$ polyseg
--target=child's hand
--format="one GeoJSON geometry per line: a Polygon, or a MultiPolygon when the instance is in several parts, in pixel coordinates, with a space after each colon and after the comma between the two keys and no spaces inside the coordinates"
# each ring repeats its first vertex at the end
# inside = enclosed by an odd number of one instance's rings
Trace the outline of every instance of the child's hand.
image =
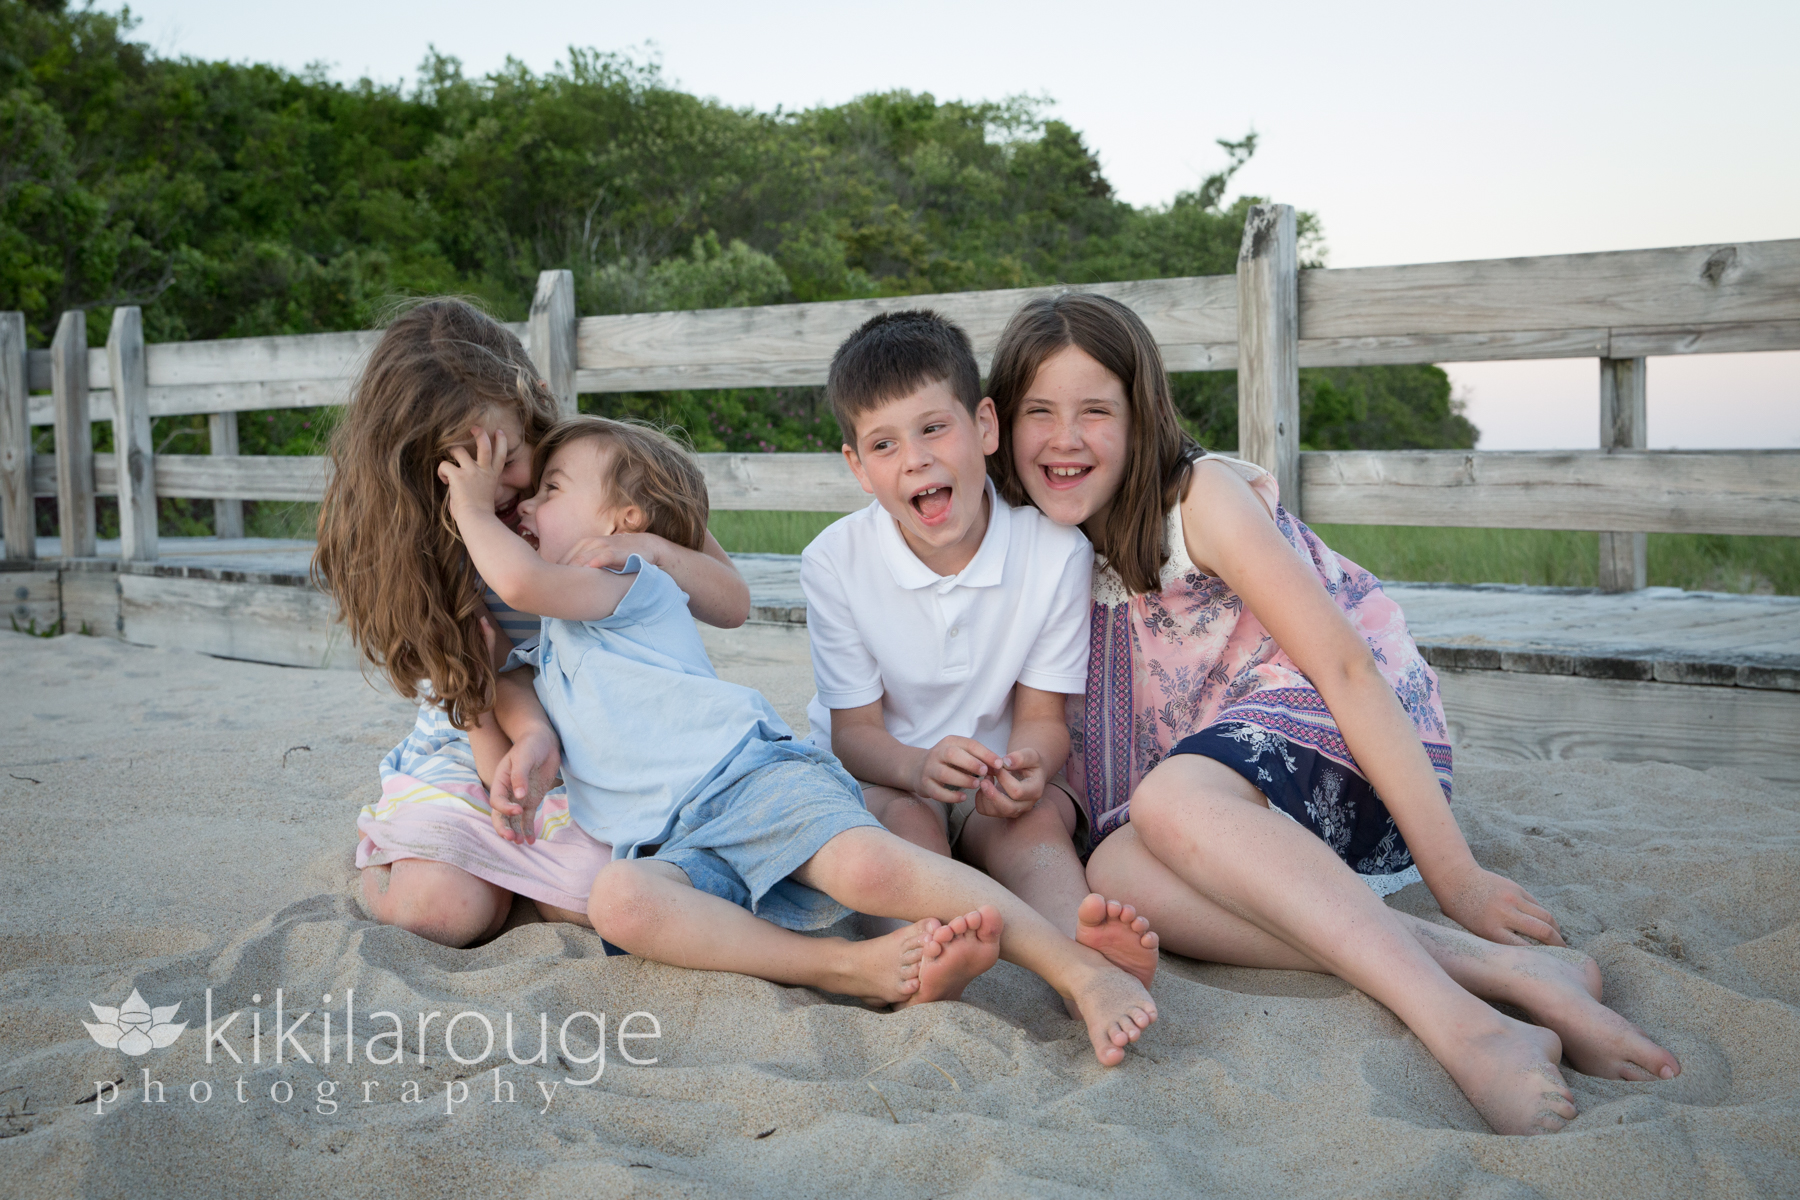
{"type": "Polygon", "coordinates": [[[490,515],[494,512],[500,477],[504,470],[508,449],[505,431],[495,431],[491,438],[485,430],[478,427],[473,430],[475,449],[473,457],[462,446],[452,447],[450,459],[439,464],[438,476],[449,488],[449,502],[453,514],[479,512],[490,515]]]}
{"type": "Polygon", "coordinates": [[[669,545],[662,537],[640,532],[582,539],[562,557],[559,564],[597,568],[618,569],[624,567],[628,558],[634,553],[647,563],[661,566],[657,559],[660,548],[669,545]]]}
{"type": "Polygon", "coordinates": [[[560,746],[553,734],[544,731],[529,733],[515,743],[496,768],[490,794],[490,815],[496,832],[506,841],[526,845],[535,843],[535,813],[547,791],[554,786],[560,764],[560,746]]]}
{"type": "Polygon", "coordinates": [[[1489,940],[1503,944],[1526,945],[1525,936],[1545,945],[1566,946],[1552,914],[1518,883],[1474,865],[1469,872],[1450,881],[1437,896],[1442,911],[1469,931],[1489,940]]]}
{"type": "Polygon", "coordinates": [[[911,790],[919,795],[951,804],[964,800],[963,792],[977,786],[978,782],[999,770],[1000,758],[983,744],[972,739],[952,736],[943,739],[927,751],[911,790]]]}
{"type": "Polygon", "coordinates": [[[1019,747],[997,760],[997,769],[993,775],[980,781],[975,798],[976,811],[985,815],[1009,819],[1015,819],[1031,811],[1042,797],[1047,778],[1039,751],[1030,747],[1019,747]]]}

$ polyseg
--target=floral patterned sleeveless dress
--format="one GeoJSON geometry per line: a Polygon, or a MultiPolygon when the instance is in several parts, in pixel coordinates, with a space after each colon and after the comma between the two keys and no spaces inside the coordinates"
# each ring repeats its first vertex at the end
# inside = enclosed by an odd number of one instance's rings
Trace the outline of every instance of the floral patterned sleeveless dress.
{"type": "MultiPolygon", "coordinates": [[[[1313,831],[1381,896],[1420,879],[1409,850],[1384,805],[1361,774],[1322,697],[1225,581],[1196,569],[1187,553],[1179,505],[1168,514],[1165,536],[1169,559],[1160,576],[1161,592],[1132,595],[1103,560],[1096,559],[1087,692],[1067,702],[1072,751],[1065,772],[1088,816],[1090,842],[1094,846],[1129,820],[1129,799],[1144,776],[1170,754],[1194,753],[1213,758],[1236,771],[1266,794],[1272,807],[1313,831]]],[[[1202,452],[1194,456],[1217,462],[1239,474],[1264,501],[1289,545],[1313,564],[1324,587],[1363,637],[1415,726],[1447,799],[1451,793],[1451,750],[1437,680],[1409,634],[1402,612],[1374,576],[1327,548],[1305,524],[1279,507],[1276,480],[1255,464],[1202,452]]]]}

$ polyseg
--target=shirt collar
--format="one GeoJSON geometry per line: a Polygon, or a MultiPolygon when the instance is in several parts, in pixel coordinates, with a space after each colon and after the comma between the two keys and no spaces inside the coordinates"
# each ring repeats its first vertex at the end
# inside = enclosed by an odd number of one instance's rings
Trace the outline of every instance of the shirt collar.
{"type": "Polygon", "coordinates": [[[876,514],[877,539],[884,559],[897,585],[908,591],[935,585],[941,593],[957,586],[984,587],[1001,584],[1010,539],[1009,509],[998,496],[991,479],[984,479],[984,491],[989,503],[988,525],[976,554],[962,572],[954,576],[939,576],[921,561],[906,542],[895,519],[883,508],[876,514]]]}

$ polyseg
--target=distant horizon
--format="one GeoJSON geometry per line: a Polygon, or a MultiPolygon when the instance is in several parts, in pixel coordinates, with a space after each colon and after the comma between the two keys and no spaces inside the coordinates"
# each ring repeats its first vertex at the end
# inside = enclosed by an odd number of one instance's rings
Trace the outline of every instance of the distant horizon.
{"type": "MultiPolygon", "coordinates": [[[[1004,5],[922,3],[897,22],[888,10],[846,10],[814,0],[756,9],[704,0],[645,8],[612,0],[521,0],[497,27],[491,8],[465,0],[395,0],[379,5],[319,0],[302,10],[246,8],[219,0],[149,0],[131,6],[139,38],[164,55],[270,63],[297,71],[322,62],[331,78],[410,84],[430,47],[459,59],[472,77],[501,68],[509,56],[542,73],[582,45],[658,60],[669,85],[739,107],[802,109],[896,88],[971,101],[1043,95],[1096,153],[1117,196],[1138,206],[1165,204],[1225,162],[1214,139],[1258,132],[1259,152],[1234,181],[1232,193],[1260,195],[1320,214],[1331,267],[1480,259],[1800,237],[1800,76],[1788,60],[1800,37],[1800,5],[1744,0],[1711,6],[1698,24],[1692,6],[1663,3],[1461,7],[1386,3],[1350,10],[1302,0],[1279,27],[1259,13],[1155,2],[1097,23],[1089,6],[1046,0],[1024,21],[1004,5]],[[1693,71],[1694,39],[1711,28],[1730,34],[1734,63],[1727,74],[1693,71]]],[[[1654,359],[1650,371],[1650,444],[1694,448],[1800,447],[1800,352],[1654,359]]],[[[1488,449],[1579,448],[1598,443],[1597,369],[1591,359],[1445,365],[1488,449]]]]}

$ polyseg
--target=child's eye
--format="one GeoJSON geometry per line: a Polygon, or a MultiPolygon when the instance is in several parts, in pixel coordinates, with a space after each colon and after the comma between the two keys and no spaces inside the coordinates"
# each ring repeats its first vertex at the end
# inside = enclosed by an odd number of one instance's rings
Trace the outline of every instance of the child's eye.
{"type": "Polygon", "coordinates": [[[883,452],[892,447],[895,443],[891,440],[884,439],[876,442],[871,447],[871,452],[883,452]]]}
{"type": "Polygon", "coordinates": [[[924,432],[930,434],[940,431],[947,427],[945,423],[931,423],[925,427],[924,432]]]}

